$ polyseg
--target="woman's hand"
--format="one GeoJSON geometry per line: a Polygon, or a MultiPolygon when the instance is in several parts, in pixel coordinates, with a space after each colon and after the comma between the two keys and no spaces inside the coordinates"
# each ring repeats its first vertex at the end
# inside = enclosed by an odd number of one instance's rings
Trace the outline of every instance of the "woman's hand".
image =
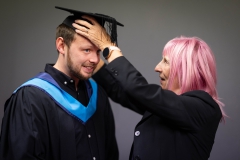
{"type": "Polygon", "coordinates": [[[88,39],[100,49],[103,51],[103,49],[109,46],[115,45],[111,42],[111,41],[110,37],[104,28],[99,24],[98,23],[93,17],[87,16],[82,16],[82,18],[87,20],[91,22],[92,24],[84,20],[75,20],[75,23],[71,24],[77,29],[75,31],[79,34],[87,38],[88,39]]]}
{"type": "MultiPolygon", "coordinates": [[[[87,19],[85,20],[75,20],[75,23],[71,24],[76,28],[75,32],[83,36],[88,39],[94,44],[102,51],[104,50],[104,48],[112,46],[115,46],[115,44],[111,42],[111,41],[110,37],[106,31],[93,17],[87,16],[82,16],[83,19],[87,19]],[[87,22],[88,21],[90,22],[87,22]]],[[[111,56],[106,60],[109,62],[110,62],[117,58],[121,56],[123,56],[121,52],[122,51],[113,50],[111,56]]],[[[95,72],[97,71],[103,66],[104,62],[102,61],[99,65],[95,72]]]]}

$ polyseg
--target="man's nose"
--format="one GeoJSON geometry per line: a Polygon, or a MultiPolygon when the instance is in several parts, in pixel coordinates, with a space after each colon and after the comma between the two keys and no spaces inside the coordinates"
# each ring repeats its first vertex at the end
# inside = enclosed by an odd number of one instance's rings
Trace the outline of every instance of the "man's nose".
{"type": "Polygon", "coordinates": [[[92,54],[90,60],[90,62],[97,63],[99,62],[100,58],[100,57],[98,53],[94,53],[96,54],[92,54]]]}

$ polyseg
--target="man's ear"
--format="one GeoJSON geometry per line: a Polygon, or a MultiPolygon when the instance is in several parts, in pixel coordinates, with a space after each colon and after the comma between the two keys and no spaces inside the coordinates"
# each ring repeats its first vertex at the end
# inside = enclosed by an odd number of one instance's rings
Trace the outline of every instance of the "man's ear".
{"type": "Polygon", "coordinates": [[[56,47],[58,51],[60,54],[64,54],[65,53],[64,50],[65,45],[64,40],[62,37],[58,37],[56,40],[56,47]]]}

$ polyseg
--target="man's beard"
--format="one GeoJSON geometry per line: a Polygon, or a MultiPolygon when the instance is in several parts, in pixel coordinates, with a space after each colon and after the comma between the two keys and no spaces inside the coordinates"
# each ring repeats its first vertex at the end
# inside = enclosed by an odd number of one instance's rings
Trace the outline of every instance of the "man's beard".
{"type": "Polygon", "coordinates": [[[78,68],[77,65],[74,66],[73,62],[70,56],[70,52],[68,50],[67,59],[67,65],[71,75],[73,75],[73,76],[78,78],[80,80],[85,80],[89,79],[92,75],[93,74],[89,74],[89,76],[85,76],[82,74],[81,73],[81,68],[78,68]]]}

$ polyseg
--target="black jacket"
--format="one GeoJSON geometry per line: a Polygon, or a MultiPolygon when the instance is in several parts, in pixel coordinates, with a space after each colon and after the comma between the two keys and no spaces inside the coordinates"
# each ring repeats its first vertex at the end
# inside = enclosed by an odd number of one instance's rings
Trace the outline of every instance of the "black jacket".
{"type": "Polygon", "coordinates": [[[168,90],[163,90],[159,85],[153,84],[149,84],[143,76],[123,57],[120,57],[110,63],[105,67],[101,68],[100,71],[93,76],[97,83],[101,85],[106,91],[109,97],[116,102],[138,113],[143,115],[142,120],[135,126],[134,140],[131,151],[130,159],[143,160],[206,160],[209,158],[212,147],[214,143],[215,134],[217,130],[219,122],[222,116],[219,106],[212,98],[209,94],[203,91],[193,91],[185,93],[181,95],[177,95],[173,92],[168,90]]]}

